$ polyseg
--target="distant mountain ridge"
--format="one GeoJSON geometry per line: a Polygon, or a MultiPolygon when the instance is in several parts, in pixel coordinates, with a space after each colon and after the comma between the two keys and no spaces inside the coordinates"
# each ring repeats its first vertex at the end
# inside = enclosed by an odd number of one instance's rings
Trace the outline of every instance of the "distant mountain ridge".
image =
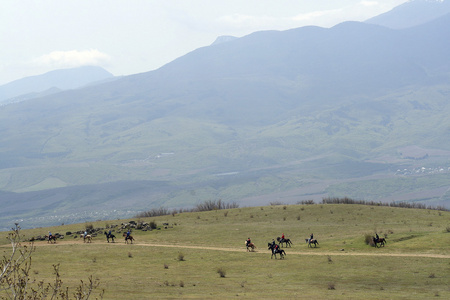
{"type": "Polygon", "coordinates": [[[403,29],[423,24],[443,16],[450,13],[450,0],[411,0],[398,6],[387,12],[369,19],[364,22],[384,26],[394,29],[403,29]]]}
{"type": "Polygon", "coordinates": [[[0,86],[0,103],[5,100],[23,95],[24,100],[41,94],[45,95],[46,91],[51,91],[56,92],[59,90],[63,90],[79,88],[91,83],[113,78],[114,77],[111,73],[100,67],[94,66],[85,66],[77,68],[54,70],[41,75],[39,75],[22,78],[0,86]]]}
{"type": "Polygon", "coordinates": [[[33,100],[0,107],[0,184],[1,222],[11,222],[11,218],[72,214],[80,218],[79,210],[95,212],[118,208],[123,214],[155,207],[186,207],[203,200],[220,199],[247,205],[260,205],[277,200],[287,203],[332,196],[378,201],[417,201],[449,206],[450,202],[450,142],[448,138],[450,81],[450,15],[445,15],[424,24],[400,30],[359,22],[345,22],[330,28],[310,26],[284,31],[263,31],[195,50],[154,71],[123,77],[114,81],[62,92],[33,100]],[[420,157],[412,152],[420,148],[420,157]]]}

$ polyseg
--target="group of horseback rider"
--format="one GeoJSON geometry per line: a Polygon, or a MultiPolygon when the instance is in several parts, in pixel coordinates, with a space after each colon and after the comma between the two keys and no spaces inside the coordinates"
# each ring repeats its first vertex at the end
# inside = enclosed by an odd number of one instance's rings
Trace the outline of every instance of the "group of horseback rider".
{"type": "MultiPolygon", "coordinates": [[[[126,234],[125,240],[130,239],[130,236],[131,232],[129,228],[126,234]]],[[[107,237],[109,238],[113,238],[114,236],[111,230],[109,230],[108,234],[107,232],[107,237]]],[[[49,241],[53,239],[54,239],[54,237],[50,231],[48,233],[48,239],[49,241]]],[[[86,229],[83,234],[83,239],[87,239],[86,238],[88,234],[88,233],[86,229]]]]}

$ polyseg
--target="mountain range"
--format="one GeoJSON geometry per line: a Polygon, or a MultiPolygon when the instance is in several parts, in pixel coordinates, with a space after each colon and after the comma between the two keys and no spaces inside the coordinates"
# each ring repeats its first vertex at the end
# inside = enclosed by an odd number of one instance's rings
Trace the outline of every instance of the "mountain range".
{"type": "Polygon", "coordinates": [[[310,26],[283,31],[262,31],[240,38],[227,37],[183,56],[154,71],[124,77],[74,90],[69,90],[0,107],[0,204],[0,228],[18,219],[27,227],[131,215],[143,210],[159,207],[190,207],[203,200],[220,199],[248,206],[277,202],[289,204],[311,199],[319,201],[324,197],[348,197],[376,201],[418,201],[428,204],[450,207],[450,121],[448,117],[450,110],[450,14],[445,14],[416,26],[396,30],[385,25],[399,13],[411,12],[404,7],[424,1],[411,1],[385,15],[379,25],[368,22],[345,22],[329,28],[310,26]]]}
{"type": "Polygon", "coordinates": [[[27,77],[10,82],[0,86],[0,105],[14,102],[18,102],[60,92],[60,91],[64,90],[80,88],[87,85],[115,79],[111,73],[100,67],[94,66],[84,66],[76,68],[56,70],[45,73],[45,74],[27,77]]]}

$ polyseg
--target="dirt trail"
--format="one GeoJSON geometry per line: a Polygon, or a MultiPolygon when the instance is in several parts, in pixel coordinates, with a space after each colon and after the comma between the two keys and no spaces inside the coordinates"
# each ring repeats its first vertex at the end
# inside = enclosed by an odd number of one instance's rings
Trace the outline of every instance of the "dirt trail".
{"type": "MultiPolygon", "coordinates": [[[[348,252],[340,250],[323,252],[309,252],[315,250],[310,248],[310,251],[292,251],[295,249],[289,248],[282,248],[287,252],[287,256],[292,255],[304,255],[327,256],[369,256],[392,257],[413,257],[436,258],[450,259],[450,255],[423,253],[384,253],[380,252],[374,253],[348,252]]],[[[131,247],[135,246],[154,247],[189,249],[194,249],[218,251],[237,252],[246,252],[246,248],[232,248],[214,247],[204,246],[182,245],[152,244],[154,243],[140,243],[126,244],[122,241],[107,244],[106,242],[97,240],[91,243],[93,245],[99,245],[97,244],[116,246],[127,246],[131,247]]],[[[56,244],[51,244],[44,242],[38,242],[34,244],[36,247],[49,246],[60,246],[78,244],[84,244],[80,241],[61,241],[56,244]]],[[[266,247],[262,247],[250,253],[259,254],[270,254],[266,247]]],[[[382,248],[377,251],[383,251],[382,248]]],[[[90,245],[88,242],[86,245],[90,245]]],[[[372,250],[376,251],[378,250],[374,249],[372,250]]]]}

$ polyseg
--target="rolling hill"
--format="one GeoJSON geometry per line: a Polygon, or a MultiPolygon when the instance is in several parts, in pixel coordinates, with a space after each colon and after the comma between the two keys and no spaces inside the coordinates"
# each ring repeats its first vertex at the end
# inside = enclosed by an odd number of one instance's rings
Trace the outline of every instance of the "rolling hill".
{"type": "Polygon", "coordinates": [[[417,201],[449,207],[450,149],[449,129],[450,61],[450,14],[426,23],[401,30],[360,22],[346,22],[330,28],[305,27],[284,31],[263,31],[195,50],[154,71],[123,77],[114,81],[51,95],[33,100],[0,107],[0,184],[2,209],[0,220],[4,227],[20,218],[25,226],[40,226],[68,220],[91,220],[98,214],[105,218],[110,211],[125,217],[152,207],[189,207],[202,200],[221,199],[247,205],[260,205],[275,201],[293,203],[307,199],[319,200],[326,196],[347,196],[358,199],[381,201],[417,201]]]}
{"type": "MultiPolygon", "coordinates": [[[[272,299],[278,297],[293,299],[409,299],[448,298],[450,294],[448,287],[448,272],[450,236],[449,211],[442,211],[359,205],[318,204],[314,205],[277,205],[173,214],[149,218],[99,221],[21,231],[26,239],[45,235],[48,231],[65,235],[54,244],[35,240],[31,264],[29,289],[39,282],[51,283],[56,278],[51,265],[58,265],[63,284],[72,293],[81,280],[87,283],[90,275],[101,284],[93,293],[94,298],[104,289],[104,299],[192,299],[221,298],[272,299]],[[282,247],[286,253],[285,259],[273,258],[266,245],[283,233],[294,243],[291,247],[282,247]],[[139,226],[151,223],[157,228],[150,230],[132,228],[133,244],[125,244],[122,235],[128,226],[133,226],[131,220],[139,226]],[[365,243],[366,236],[371,237],[376,232],[387,240],[385,247],[375,248],[365,243]],[[85,243],[79,236],[87,227],[98,233],[90,243],[85,243]],[[312,233],[319,243],[316,247],[309,248],[304,240],[312,233]],[[247,252],[243,242],[250,237],[257,247],[253,252],[247,252]],[[107,243],[103,232],[109,228],[116,237],[115,243],[107,243]]],[[[9,253],[11,247],[4,238],[0,240],[0,250],[9,253]]]]}
{"type": "Polygon", "coordinates": [[[112,74],[100,67],[92,66],[77,67],[79,68],[64,69],[51,71],[41,75],[26,77],[0,86],[0,104],[3,105],[44,96],[56,93],[63,90],[74,89],[108,80],[112,80],[115,78],[112,74]]]}

